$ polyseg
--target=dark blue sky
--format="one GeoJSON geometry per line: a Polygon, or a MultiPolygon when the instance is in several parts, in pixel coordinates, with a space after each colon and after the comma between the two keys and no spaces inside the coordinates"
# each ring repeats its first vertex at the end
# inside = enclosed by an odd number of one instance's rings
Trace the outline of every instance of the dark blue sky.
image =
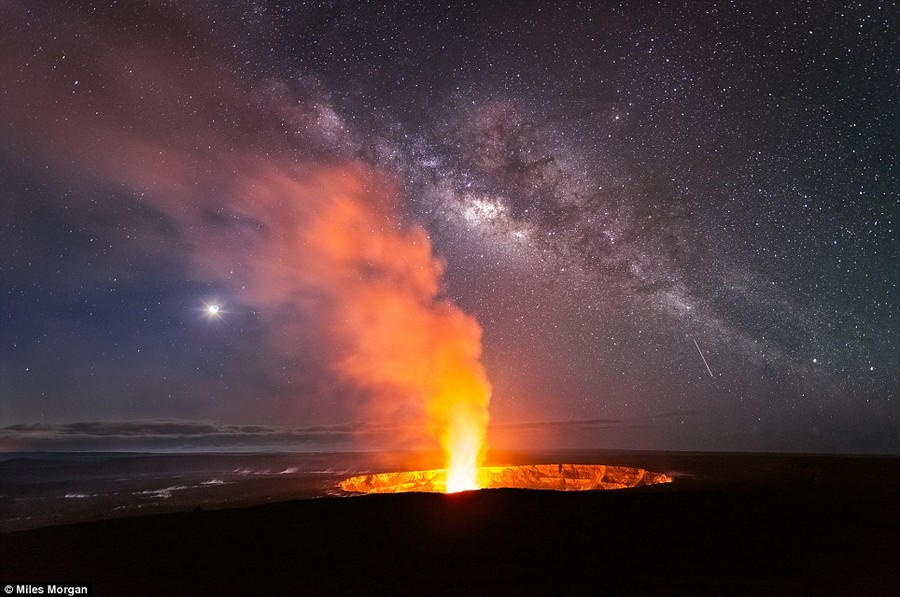
{"type": "Polygon", "coordinates": [[[157,421],[142,448],[153,445],[160,420],[172,420],[175,435],[214,437],[252,424],[278,430],[280,447],[320,425],[405,422],[403,403],[372,409],[373,401],[391,400],[343,375],[335,364],[342,340],[335,330],[334,305],[350,299],[328,285],[302,240],[320,214],[322,196],[350,176],[373,214],[362,228],[425,231],[444,266],[440,295],[477,319],[483,333],[482,363],[493,386],[491,415],[506,443],[515,443],[514,423],[594,421],[545,436],[522,433],[519,441],[637,449],[897,452],[900,445],[900,365],[897,315],[900,104],[897,7],[893,2],[831,3],[515,3],[184,2],[95,3],[13,1],[2,9],[0,120],[0,427],[0,444],[10,450],[65,436],[64,448],[134,446],[135,421],[157,421]],[[203,314],[210,303],[223,306],[220,318],[203,314]]]}

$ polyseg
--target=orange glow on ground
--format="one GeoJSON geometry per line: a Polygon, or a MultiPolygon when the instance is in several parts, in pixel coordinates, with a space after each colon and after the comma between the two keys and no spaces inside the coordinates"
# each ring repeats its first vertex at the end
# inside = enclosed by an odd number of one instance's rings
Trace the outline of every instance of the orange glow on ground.
{"type": "Polygon", "coordinates": [[[481,467],[477,469],[475,487],[461,488],[451,484],[446,469],[383,473],[354,476],[344,480],[339,485],[342,490],[352,493],[394,493],[417,492],[447,493],[482,488],[488,489],[507,488],[571,491],[622,489],[647,485],[672,482],[673,478],[668,475],[637,468],[617,466],[568,464],[541,464],[535,465],[481,467]]]}

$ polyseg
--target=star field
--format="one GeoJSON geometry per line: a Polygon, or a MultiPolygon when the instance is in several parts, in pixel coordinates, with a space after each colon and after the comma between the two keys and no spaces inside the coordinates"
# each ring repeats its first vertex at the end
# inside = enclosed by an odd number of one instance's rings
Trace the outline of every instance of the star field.
{"type": "Polygon", "coordinates": [[[380,174],[399,199],[401,224],[423,227],[444,267],[442,293],[478,320],[483,330],[483,362],[494,388],[491,409],[494,424],[605,419],[621,423],[593,441],[602,448],[896,453],[900,440],[900,328],[897,321],[900,103],[895,2],[769,3],[407,2],[260,2],[14,3],[2,11],[11,31],[2,43],[2,91],[0,291],[0,425],[165,419],[302,426],[362,421],[353,392],[329,373],[321,317],[303,290],[287,284],[296,245],[281,244],[292,211],[267,195],[284,171],[353,161],[380,174]]]}

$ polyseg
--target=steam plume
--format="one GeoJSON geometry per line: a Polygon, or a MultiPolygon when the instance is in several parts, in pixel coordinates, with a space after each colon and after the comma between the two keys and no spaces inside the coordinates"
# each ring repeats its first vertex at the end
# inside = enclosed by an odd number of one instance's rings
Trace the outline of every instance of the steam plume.
{"type": "Polygon", "coordinates": [[[367,417],[414,423],[451,453],[473,465],[480,458],[491,390],[480,362],[481,331],[476,321],[442,295],[442,267],[422,226],[404,219],[398,191],[387,177],[353,158],[354,139],[315,82],[287,82],[241,74],[214,38],[201,37],[187,8],[163,5],[139,13],[126,8],[84,13],[72,7],[11,2],[2,12],[9,34],[2,39],[2,76],[7,83],[0,99],[5,153],[37,156],[54,167],[61,177],[125,188],[165,216],[192,248],[187,257],[195,276],[228,286],[240,301],[259,310],[266,321],[269,348],[288,355],[310,339],[310,329],[321,340],[331,371],[364,393],[367,417]],[[83,77],[68,79],[52,66],[62,59],[84,64],[83,77]]]}

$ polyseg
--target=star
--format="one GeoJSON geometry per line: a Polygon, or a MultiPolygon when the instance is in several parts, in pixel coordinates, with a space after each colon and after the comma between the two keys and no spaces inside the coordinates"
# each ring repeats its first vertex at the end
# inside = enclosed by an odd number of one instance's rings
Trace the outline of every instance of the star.
{"type": "MultiPolygon", "coordinates": [[[[262,11],[210,1],[222,18],[207,20],[174,8],[92,11],[76,3],[46,3],[39,18],[26,0],[10,0],[16,8],[2,65],[17,81],[0,99],[9,134],[0,135],[0,184],[9,191],[3,207],[0,358],[13,374],[0,376],[0,423],[116,417],[232,417],[247,423],[281,422],[286,416],[323,424],[369,419],[341,389],[349,369],[373,367],[368,357],[347,358],[362,347],[397,359],[471,319],[482,328],[460,354],[478,355],[492,385],[491,420],[497,423],[577,417],[621,419],[687,411],[697,414],[675,433],[667,423],[601,439],[613,448],[896,452],[900,418],[896,307],[896,176],[888,159],[897,144],[890,128],[895,85],[887,65],[895,26],[874,2],[818,11],[749,5],[735,11],[649,10],[627,3],[609,20],[598,3],[524,3],[501,20],[488,3],[442,3],[409,19],[407,4],[316,3],[303,9],[262,11]],[[467,314],[445,327],[397,319],[400,306],[467,314]],[[25,369],[37,361],[56,369],[38,377],[25,369]],[[867,120],[840,122],[848,104],[867,120]],[[202,409],[192,397],[199,393],[217,398],[202,409]],[[713,385],[700,356],[716,367],[713,385]],[[293,37],[310,22],[328,24],[293,37]],[[247,34],[234,46],[233,25],[247,34]]],[[[423,394],[392,389],[365,403],[423,394]]],[[[284,0],[256,4],[288,7],[284,0]]]]}

